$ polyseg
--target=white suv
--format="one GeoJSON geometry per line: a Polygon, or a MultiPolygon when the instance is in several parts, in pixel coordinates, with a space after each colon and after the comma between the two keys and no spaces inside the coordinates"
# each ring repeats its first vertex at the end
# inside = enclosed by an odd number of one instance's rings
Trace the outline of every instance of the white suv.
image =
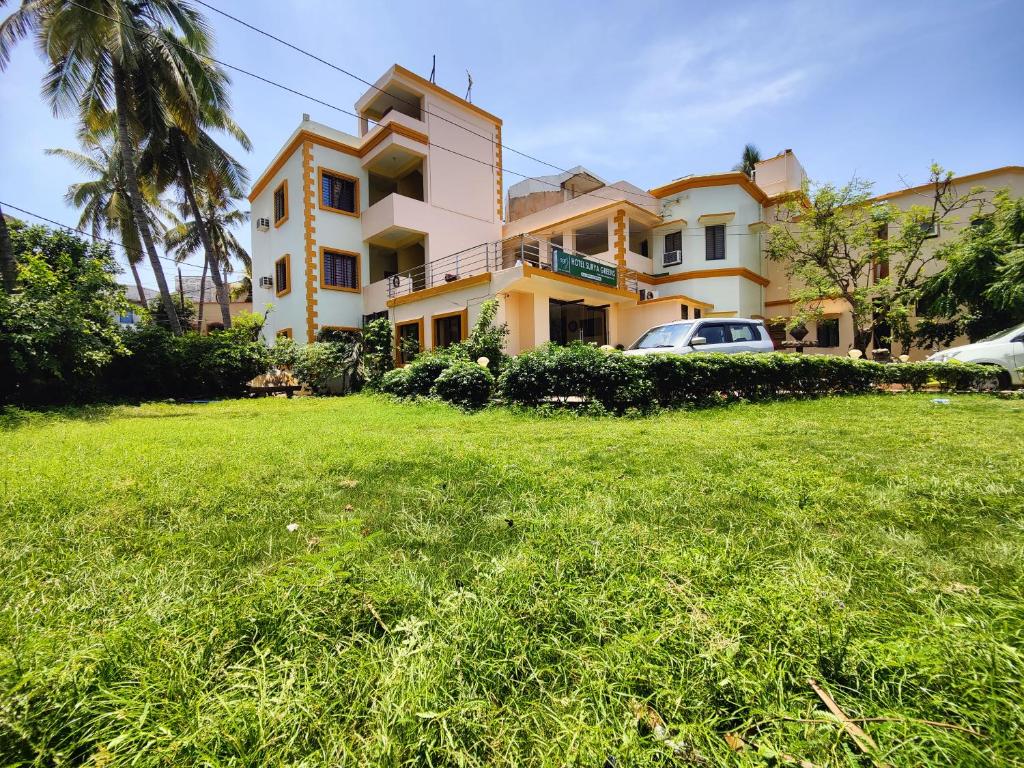
{"type": "Polygon", "coordinates": [[[753,352],[760,353],[773,351],[774,345],[762,321],[743,318],[726,318],[720,319],[684,320],[653,327],[642,335],[624,354],[629,355],[643,355],[664,353],[677,354],[689,354],[697,351],[727,353],[753,352]]]}
{"type": "Polygon", "coordinates": [[[941,362],[953,359],[968,363],[989,364],[996,365],[1003,369],[997,375],[999,387],[1004,388],[1024,385],[1021,370],[1024,366],[1024,323],[1008,330],[1000,332],[974,343],[951,348],[931,355],[928,361],[941,362]]]}

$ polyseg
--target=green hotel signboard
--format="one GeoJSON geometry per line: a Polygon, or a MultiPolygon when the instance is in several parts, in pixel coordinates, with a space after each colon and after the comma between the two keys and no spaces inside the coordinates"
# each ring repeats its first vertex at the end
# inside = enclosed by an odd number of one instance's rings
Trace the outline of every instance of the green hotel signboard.
{"type": "Polygon", "coordinates": [[[554,271],[560,273],[608,286],[613,287],[618,286],[617,268],[607,265],[569,253],[559,248],[552,248],[554,271]]]}

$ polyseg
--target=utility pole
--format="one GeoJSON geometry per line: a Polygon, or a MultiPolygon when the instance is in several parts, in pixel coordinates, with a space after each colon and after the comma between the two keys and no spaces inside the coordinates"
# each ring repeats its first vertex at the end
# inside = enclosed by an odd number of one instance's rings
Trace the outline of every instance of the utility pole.
{"type": "Polygon", "coordinates": [[[11,295],[15,290],[16,272],[12,246],[6,221],[1,207],[0,210],[0,270],[4,292],[11,295]]]}

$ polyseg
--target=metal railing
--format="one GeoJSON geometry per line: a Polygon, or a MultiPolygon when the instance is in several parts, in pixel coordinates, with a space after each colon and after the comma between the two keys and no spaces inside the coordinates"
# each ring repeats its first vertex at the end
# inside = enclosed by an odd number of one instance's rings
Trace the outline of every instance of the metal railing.
{"type": "MultiPolygon", "coordinates": [[[[567,251],[560,246],[528,235],[519,235],[499,241],[480,244],[395,274],[388,278],[388,298],[394,298],[450,283],[470,276],[527,265],[543,270],[556,272],[553,253],[558,250],[617,270],[618,285],[634,292],[638,290],[638,273],[608,260],[577,252],[567,251]]],[[[583,283],[588,281],[579,277],[583,283]]]]}

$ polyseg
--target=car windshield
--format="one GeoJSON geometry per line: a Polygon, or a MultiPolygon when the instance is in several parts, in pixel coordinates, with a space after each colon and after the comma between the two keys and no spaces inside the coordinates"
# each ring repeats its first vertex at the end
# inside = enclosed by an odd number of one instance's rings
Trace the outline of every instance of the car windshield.
{"type": "Polygon", "coordinates": [[[1024,324],[1004,330],[991,335],[980,340],[980,341],[985,342],[998,340],[1005,336],[1013,334],[1024,330],[1024,324]]]}
{"type": "Polygon", "coordinates": [[[682,345],[693,327],[693,323],[677,323],[655,327],[649,330],[638,340],[633,344],[632,349],[672,348],[682,345]]]}

